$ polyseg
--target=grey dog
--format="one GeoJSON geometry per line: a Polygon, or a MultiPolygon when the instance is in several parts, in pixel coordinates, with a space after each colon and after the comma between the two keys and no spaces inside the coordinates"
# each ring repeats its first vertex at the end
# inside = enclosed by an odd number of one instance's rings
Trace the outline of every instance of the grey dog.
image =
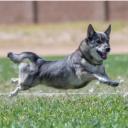
{"type": "Polygon", "coordinates": [[[64,89],[76,89],[81,88],[85,86],[90,82],[93,80],[97,80],[103,83],[111,86],[114,87],[118,86],[120,82],[111,80],[106,73],[104,67],[103,62],[107,57],[107,56],[110,51],[110,46],[109,42],[111,29],[111,25],[107,28],[105,32],[96,32],[91,24],[89,24],[87,31],[87,36],[86,38],[82,40],[78,48],[70,55],[66,57],[62,60],[56,61],[48,61],[31,52],[23,52],[19,54],[12,53],[12,52],[8,53],[8,57],[15,63],[19,63],[19,77],[16,79],[12,79],[13,83],[17,83],[17,87],[14,91],[10,93],[10,96],[14,96],[18,94],[18,92],[22,90],[26,90],[32,87],[41,83],[50,86],[57,88],[64,89]]]}

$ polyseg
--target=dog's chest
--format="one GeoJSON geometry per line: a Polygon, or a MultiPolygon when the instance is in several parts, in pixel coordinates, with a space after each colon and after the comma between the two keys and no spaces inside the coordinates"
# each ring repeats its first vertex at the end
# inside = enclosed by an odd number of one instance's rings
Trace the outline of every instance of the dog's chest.
{"type": "Polygon", "coordinates": [[[89,63],[87,63],[89,62],[84,59],[81,59],[81,63],[83,70],[87,71],[88,72],[96,74],[96,73],[100,73],[102,70],[102,66],[100,65],[93,65],[89,63]]]}
{"type": "Polygon", "coordinates": [[[89,82],[94,79],[95,79],[94,75],[92,74],[97,74],[101,72],[101,66],[97,66],[89,64],[85,59],[81,59],[80,65],[77,65],[75,69],[76,69],[76,78],[74,80],[74,84],[75,82],[78,86],[79,85],[89,82]]]}

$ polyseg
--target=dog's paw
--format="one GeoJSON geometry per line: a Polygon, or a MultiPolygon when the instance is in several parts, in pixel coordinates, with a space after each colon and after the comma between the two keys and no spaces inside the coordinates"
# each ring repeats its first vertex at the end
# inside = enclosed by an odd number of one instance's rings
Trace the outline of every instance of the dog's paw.
{"type": "Polygon", "coordinates": [[[9,97],[10,97],[10,98],[15,96],[15,94],[11,93],[7,96],[9,97]]]}
{"type": "Polygon", "coordinates": [[[13,97],[17,95],[17,92],[9,92],[11,93],[7,96],[9,97],[13,97]]]}
{"type": "Polygon", "coordinates": [[[116,87],[120,84],[120,81],[112,81],[111,84],[111,86],[116,87]]]}
{"type": "Polygon", "coordinates": [[[11,92],[8,96],[9,98],[10,96],[10,98],[14,96],[11,92]]]}
{"type": "Polygon", "coordinates": [[[120,81],[119,79],[119,84],[121,84],[125,81],[122,79],[120,81]]]}

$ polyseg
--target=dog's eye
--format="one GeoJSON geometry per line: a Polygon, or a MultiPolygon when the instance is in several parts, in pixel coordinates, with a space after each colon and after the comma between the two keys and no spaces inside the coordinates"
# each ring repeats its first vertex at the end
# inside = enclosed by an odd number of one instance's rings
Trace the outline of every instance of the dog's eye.
{"type": "Polygon", "coordinates": [[[99,44],[101,44],[103,43],[99,40],[95,41],[99,44]]]}

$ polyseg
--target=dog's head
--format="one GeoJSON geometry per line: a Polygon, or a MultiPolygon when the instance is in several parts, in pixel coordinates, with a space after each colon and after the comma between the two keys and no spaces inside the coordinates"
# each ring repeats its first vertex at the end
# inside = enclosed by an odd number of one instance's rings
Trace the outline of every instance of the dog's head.
{"type": "Polygon", "coordinates": [[[93,58],[94,59],[97,61],[102,61],[106,59],[108,54],[110,51],[110,46],[109,41],[111,29],[111,25],[109,25],[109,27],[104,31],[106,32],[96,32],[91,24],[89,24],[87,31],[87,35],[86,42],[89,48],[89,52],[90,54],[93,58]]]}

